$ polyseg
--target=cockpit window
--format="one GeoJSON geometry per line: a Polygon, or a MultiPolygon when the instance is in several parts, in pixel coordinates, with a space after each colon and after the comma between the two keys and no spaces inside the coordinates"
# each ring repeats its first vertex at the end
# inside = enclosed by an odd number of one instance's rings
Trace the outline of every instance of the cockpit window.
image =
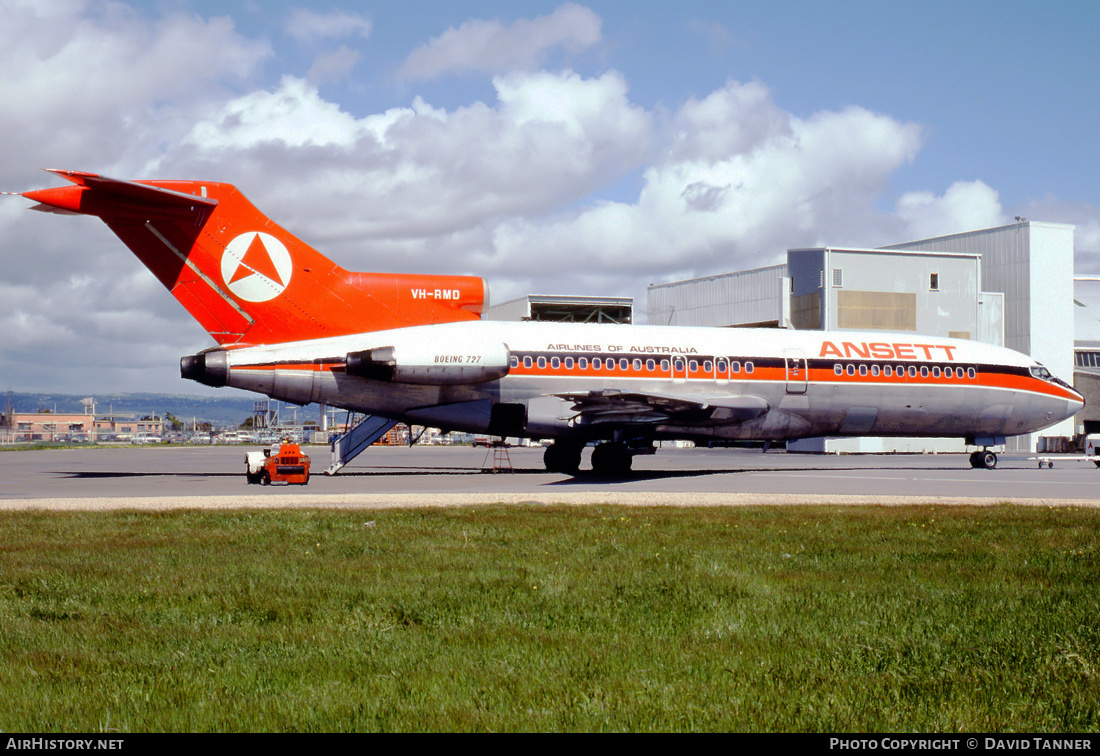
{"type": "Polygon", "coordinates": [[[1030,367],[1030,372],[1032,376],[1040,380],[1049,381],[1052,379],[1052,375],[1049,370],[1040,364],[1037,364],[1030,367]]]}

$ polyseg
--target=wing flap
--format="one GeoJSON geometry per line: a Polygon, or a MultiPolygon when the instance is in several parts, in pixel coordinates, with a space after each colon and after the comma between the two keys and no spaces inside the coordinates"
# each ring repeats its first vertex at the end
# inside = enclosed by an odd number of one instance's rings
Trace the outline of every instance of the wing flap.
{"type": "Polygon", "coordinates": [[[595,391],[559,394],[555,395],[573,403],[572,410],[578,414],[580,422],[587,423],[649,424],[672,421],[679,423],[706,425],[743,423],[765,414],[769,408],[767,401],[760,397],[749,395],[712,397],[655,393],[625,392],[614,390],[595,391]]]}

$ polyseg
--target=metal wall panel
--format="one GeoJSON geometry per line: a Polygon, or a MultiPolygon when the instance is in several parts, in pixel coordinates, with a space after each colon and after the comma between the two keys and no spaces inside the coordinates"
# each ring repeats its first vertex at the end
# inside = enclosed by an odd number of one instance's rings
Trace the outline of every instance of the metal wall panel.
{"type": "Polygon", "coordinates": [[[765,323],[782,323],[784,315],[782,311],[782,288],[788,266],[779,265],[758,269],[665,284],[651,285],[647,290],[648,323],[656,325],[697,326],[724,326],[765,323]]]}

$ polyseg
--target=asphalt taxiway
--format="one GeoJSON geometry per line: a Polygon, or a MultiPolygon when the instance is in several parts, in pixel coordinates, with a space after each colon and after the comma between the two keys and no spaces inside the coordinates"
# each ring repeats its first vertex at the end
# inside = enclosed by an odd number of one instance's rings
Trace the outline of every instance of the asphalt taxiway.
{"type": "Polygon", "coordinates": [[[636,457],[632,474],[610,478],[583,472],[574,477],[544,472],[541,448],[510,448],[506,458],[498,450],[464,447],[373,447],[332,478],[320,473],[329,463],[328,447],[304,447],[313,459],[314,474],[307,486],[248,486],[244,476],[244,446],[195,446],[56,449],[0,452],[0,510],[35,509],[438,506],[506,502],[702,505],[846,503],[910,504],[915,503],[998,503],[1100,506],[1100,468],[1080,458],[1054,457],[1054,468],[1040,468],[1035,457],[1002,455],[996,470],[971,470],[965,454],[915,455],[807,455],[726,449],[663,449],[655,455],[636,457]]]}

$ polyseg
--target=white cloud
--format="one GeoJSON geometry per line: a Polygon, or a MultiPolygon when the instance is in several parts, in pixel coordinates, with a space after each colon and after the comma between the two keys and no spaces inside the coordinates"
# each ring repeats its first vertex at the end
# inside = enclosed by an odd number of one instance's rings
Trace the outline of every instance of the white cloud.
{"type": "Polygon", "coordinates": [[[315,87],[296,77],[284,76],[278,90],[254,92],[221,105],[211,117],[196,124],[182,141],[206,151],[220,151],[227,150],[246,151],[270,141],[277,141],[289,147],[330,146],[349,147],[363,134],[363,126],[333,103],[322,100],[315,87]]]}
{"type": "Polygon", "coordinates": [[[327,13],[320,13],[306,8],[293,8],[288,15],[286,26],[287,34],[300,42],[313,43],[323,40],[355,37],[368,38],[372,30],[372,21],[358,14],[345,11],[335,11],[327,13]]]}
{"type": "Polygon", "coordinates": [[[576,200],[639,165],[649,156],[654,138],[650,114],[629,102],[625,81],[614,71],[590,80],[571,73],[516,73],[493,80],[500,100],[497,108],[477,103],[448,112],[416,99],[410,108],[398,108],[357,119],[321,97],[315,87],[300,79],[286,76],[275,91],[253,93],[228,102],[192,129],[179,156],[213,165],[233,154],[235,165],[262,165],[277,159],[281,172],[294,174],[283,206],[322,238],[425,238],[456,233],[513,215],[539,214],[576,200]]]}
{"type": "Polygon", "coordinates": [[[495,231],[496,260],[520,260],[543,275],[580,268],[626,278],[633,271],[649,280],[753,267],[778,261],[787,248],[807,244],[834,243],[846,228],[849,235],[862,233],[865,245],[881,235],[891,220],[873,208],[891,173],[914,157],[922,141],[922,128],[854,107],[801,120],[777,108],[762,85],[731,83],[700,101],[690,100],[673,119],[674,128],[666,158],[645,170],[643,187],[636,203],[599,203],[557,218],[516,218],[503,224],[495,231]]]}
{"type": "Polygon", "coordinates": [[[529,20],[521,19],[508,27],[497,21],[473,20],[452,28],[412,52],[398,73],[408,79],[430,79],[447,73],[470,71],[486,73],[506,72],[514,68],[531,69],[542,63],[551,49],[561,47],[571,53],[583,51],[600,41],[602,22],[598,15],[589,9],[572,3],[565,3],[548,15],[529,20]]]}
{"type": "Polygon", "coordinates": [[[205,19],[185,14],[168,14],[152,22],[134,8],[117,3],[82,2],[52,3],[48,2],[16,3],[9,0],[0,4],[0,45],[5,63],[0,68],[0,134],[0,164],[22,167],[21,175],[44,165],[68,167],[86,163],[92,154],[101,166],[167,138],[175,124],[164,103],[182,104],[218,94],[221,82],[240,81],[252,74],[272,50],[266,42],[241,38],[229,17],[205,19]]]}
{"type": "Polygon", "coordinates": [[[911,239],[928,238],[1001,225],[1009,221],[1002,210],[997,192],[981,181],[954,182],[940,198],[929,192],[910,192],[902,196],[897,202],[897,215],[905,224],[905,236],[911,239]]]}

